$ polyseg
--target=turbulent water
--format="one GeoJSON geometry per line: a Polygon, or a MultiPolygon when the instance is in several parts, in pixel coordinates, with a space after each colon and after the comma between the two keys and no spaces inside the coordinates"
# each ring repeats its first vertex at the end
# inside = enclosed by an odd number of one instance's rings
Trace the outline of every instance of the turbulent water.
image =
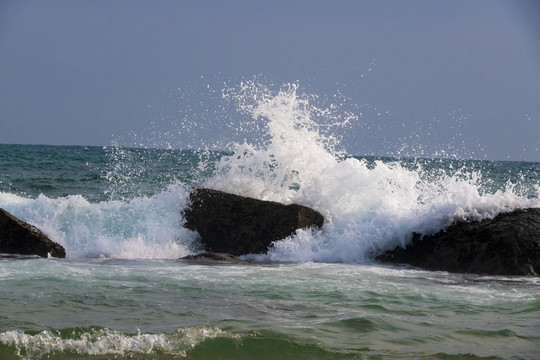
{"type": "Polygon", "coordinates": [[[67,259],[47,259],[0,257],[0,359],[181,359],[309,359],[478,359],[483,358],[540,359],[540,280],[527,277],[495,277],[427,271],[379,265],[372,260],[378,252],[407,244],[413,232],[426,233],[439,230],[455,220],[491,218],[501,212],[525,207],[540,207],[540,163],[369,157],[354,156],[341,149],[339,134],[355,117],[331,107],[318,108],[314,97],[302,94],[294,83],[274,92],[252,81],[223,92],[223,97],[235,103],[251,120],[238,126],[238,132],[258,132],[257,141],[230,144],[224,151],[169,150],[148,148],[0,145],[0,207],[34,225],[66,248],[67,259]],[[182,214],[191,188],[205,186],[261,199],[303,204],[319,210],[327,219],[322,231],[300,231],[295,235],[279,242],[266,254],[248,254],[249,265],[192,262],[178,258],[201,250],[196,233],[183,228],[182,214]]]}

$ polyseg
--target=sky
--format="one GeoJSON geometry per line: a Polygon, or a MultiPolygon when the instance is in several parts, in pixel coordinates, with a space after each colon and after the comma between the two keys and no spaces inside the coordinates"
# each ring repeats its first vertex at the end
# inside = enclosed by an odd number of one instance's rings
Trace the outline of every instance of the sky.
{"type": "Polygon", "coordinates": [[[540,0],[327,0],[271,0],[207,0],[193,1],[87,0],[0,0],[0,143],[71,145],[109,145],[120,140],[131,146],[139,142],[145,146],[163,146],[163,138],[174,148],[197,148],[225,138],[235,141],[243,135],[216,125],[218,121],[233,121],[241,115],[231,110],[224,114],[215,93],[208,91],[255,78],[275,84],[298,83],[302,91],[330,99],[336,94],[347,99],[345,108],[359,115],[356,124],[342,133],[342,146],[352,155],[451,157],[496,160],[540,161],[540,0]],[[192,120],[190,131],[179,125],[192,120]]]}

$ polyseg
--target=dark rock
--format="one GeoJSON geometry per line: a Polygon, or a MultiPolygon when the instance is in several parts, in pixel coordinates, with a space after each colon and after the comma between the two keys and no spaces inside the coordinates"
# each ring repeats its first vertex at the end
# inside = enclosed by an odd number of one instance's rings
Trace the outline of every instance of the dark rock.
{"type": "Polygon", "coordinates": [[[377,260],[385,262],[408,264],[429,270],[436,270],[463,273],[469,273],[499,275],[528,275],[537,276],[540,272],[540,208],[531,208],[501,214],[492,219],[484,220],[480,222],[467,222],[457,223],[435,234],[424,236],[417,234],[413,235],[412,243],[404,249],[398,247],[379,256],[377,260]]]}
{"type": "Polygon", "coordinates": [[[181,260],[194,260],[198,262],[224,262],[231,263],[246,264],[250,262],[242,260],[236,256],[231,254],[225,253],[220,253],[206,252],[199,254],[193,255],[189,255],[181,258],[181,260]]]}
{"type": "Polygon", "coordinates": [[[62,246],[51,240],[35,227],[17,218],[8,212],[0,208],[0,253],[7,254],[32,255],[36,255],[47,258],[49,253],[52,257],[65,258],[66,255],[65,250],[62,246]]]}
{"type": "Polygon", "coordinates": [[[324,219],[321,214],[307,207],[300,205],[284,205],[276,202],[264,201],[209,189],[198,189],[190,195],[191,206],[183,212],[186,222],[185,227],[199,232],[202,242],[208,251],[238,255],[253,253],[265,253],[273,242],[287,237],[295,233],[297,229],[306,228],[313,226],[322,227],[324,219]]]}

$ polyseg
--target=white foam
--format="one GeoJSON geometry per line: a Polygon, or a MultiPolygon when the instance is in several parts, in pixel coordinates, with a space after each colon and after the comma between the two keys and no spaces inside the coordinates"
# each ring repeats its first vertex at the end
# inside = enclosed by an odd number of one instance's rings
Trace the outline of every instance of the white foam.
{"type": "Polygon", "coordinates": [[[414,232],[427,233],[439,230],[459,218],[481,219],[494,216],[500,212],[526,207],[540,207],[538,192],[536,198],[526,198],[515,193],[512,183],[493,194],[483,192],[480,172],[464,172],[429,174],[419,165],[415,169],[405,168],[399,163],[378,161],[370,165],[367,161],[344,157],[343,152],[337,151],[340,138],[322,130],[355,120],[351,115],[336,116],[336,107],[322,109],[311,103],[314,97],[300,94],[298,84],[287,84],[277,91],[272,91],[254,81],[249,81],[224,92],[225,96],[236,102],[240,111],[250,114],[252,118],[251,128],[263,129],[264,133],[259,142],[252,143],[232,144],[233,155],[222,157],[217,166],[217,174],[205,183],[206,186],[260,199],[289,203],[294,202],[313,207],[324,215],[327,221],[322,233],[301,231],[297,235],[276,243],[268,255],[255,257],[268,260],[354,262],[369,259],[378,251],[405,244],[414,232]]]}
{"type": "Polygon", "coordinates": [[[0,207],[4,208],[23,220],[35,225],[47,235],[65,247],[67,256],[72,258],[91,257],[171,259],[182,257],[190,253],[189,247],[196,238],[196,234],[182,227],[181,211],[185,207],[188,191],[183,185],[175,185],[153,197],[143,197],[125,201],[117,200],[91,203],[79,195],[54,199],[41,195],[34,199],[26,199],[10,194],[0,194],[0,207]]]}
{"type": "Polygon", "coordinates": [[[140,332],[134,336],[117,331],[106,329],[94,329],[77,335],[73,334],[72,338],[64,338],[56,333],[46,330],[34,335],[26,334],[25,332],[16,330],[0,332],[0,343],[16,348],[17,355],[23,359],[37,359],[49,356],[53,354],[66,352],[89,355],[119,355],[152,354],[158,353],[186,357],[186,352],[207,339],[222,338],[238,339],[240,335],[233,334],[214,327],[204,326],[185,329],[179,329],[171,334],[145,334],[140,332]]]}

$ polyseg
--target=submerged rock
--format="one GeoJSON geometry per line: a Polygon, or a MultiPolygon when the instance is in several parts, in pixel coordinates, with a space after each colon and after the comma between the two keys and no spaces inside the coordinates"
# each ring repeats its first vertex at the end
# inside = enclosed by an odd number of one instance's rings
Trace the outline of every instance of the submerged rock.
{"type": "Polygon", "coordinates": [[[284,205],[276,202],[264,201],[210,189],[198,189],[190,195],[191,206],[183,212],[186,220],[185,227],[198,232],[207,251],[240,255],[251,253],[265,253],[273,242],[287,237],[295,233],[297,229],[308,228],[313,226],[322,227],[324,220],[323,215],[312,209],[298,204],[284,205]]]}
{"type": "Polygon", "coordinates": [[[48,257],[49,253],[52,257],[65,258],[66,255],[65,250],[61,245],[51,240],[38,229],[31,225],[17,218],[8,212],[0,208],[0,253],[7,254],[30,255],[37,255],[41,257],[48,257]]]}
{"type": "Polygon", "coordinates": [[[236,256],[231,254],[225,253],[220,253],[206,252],[199,254],[193,255],[189,255],[181,258],[181,260],[194,260],[198,262],[211,262],[215,261],[218,262],[222,262],[242,264],[247,264],[250,262],[240,259],[236,256]]]}
{"type": "Polygon", "coordinates": [[[540,272],[540,208],[531,208],[501,214],[492,219],[485,220],[478,222],[469,222],[457,223],[435,234],[424,236],[414,233],[412,244],[404,248],[398,247],[379,256],[377,260],[394,263],[402,263],[430,270],[436,270],[463,273],[469,273],[499,275],[527,275],[538,276],[540,272]]]}

